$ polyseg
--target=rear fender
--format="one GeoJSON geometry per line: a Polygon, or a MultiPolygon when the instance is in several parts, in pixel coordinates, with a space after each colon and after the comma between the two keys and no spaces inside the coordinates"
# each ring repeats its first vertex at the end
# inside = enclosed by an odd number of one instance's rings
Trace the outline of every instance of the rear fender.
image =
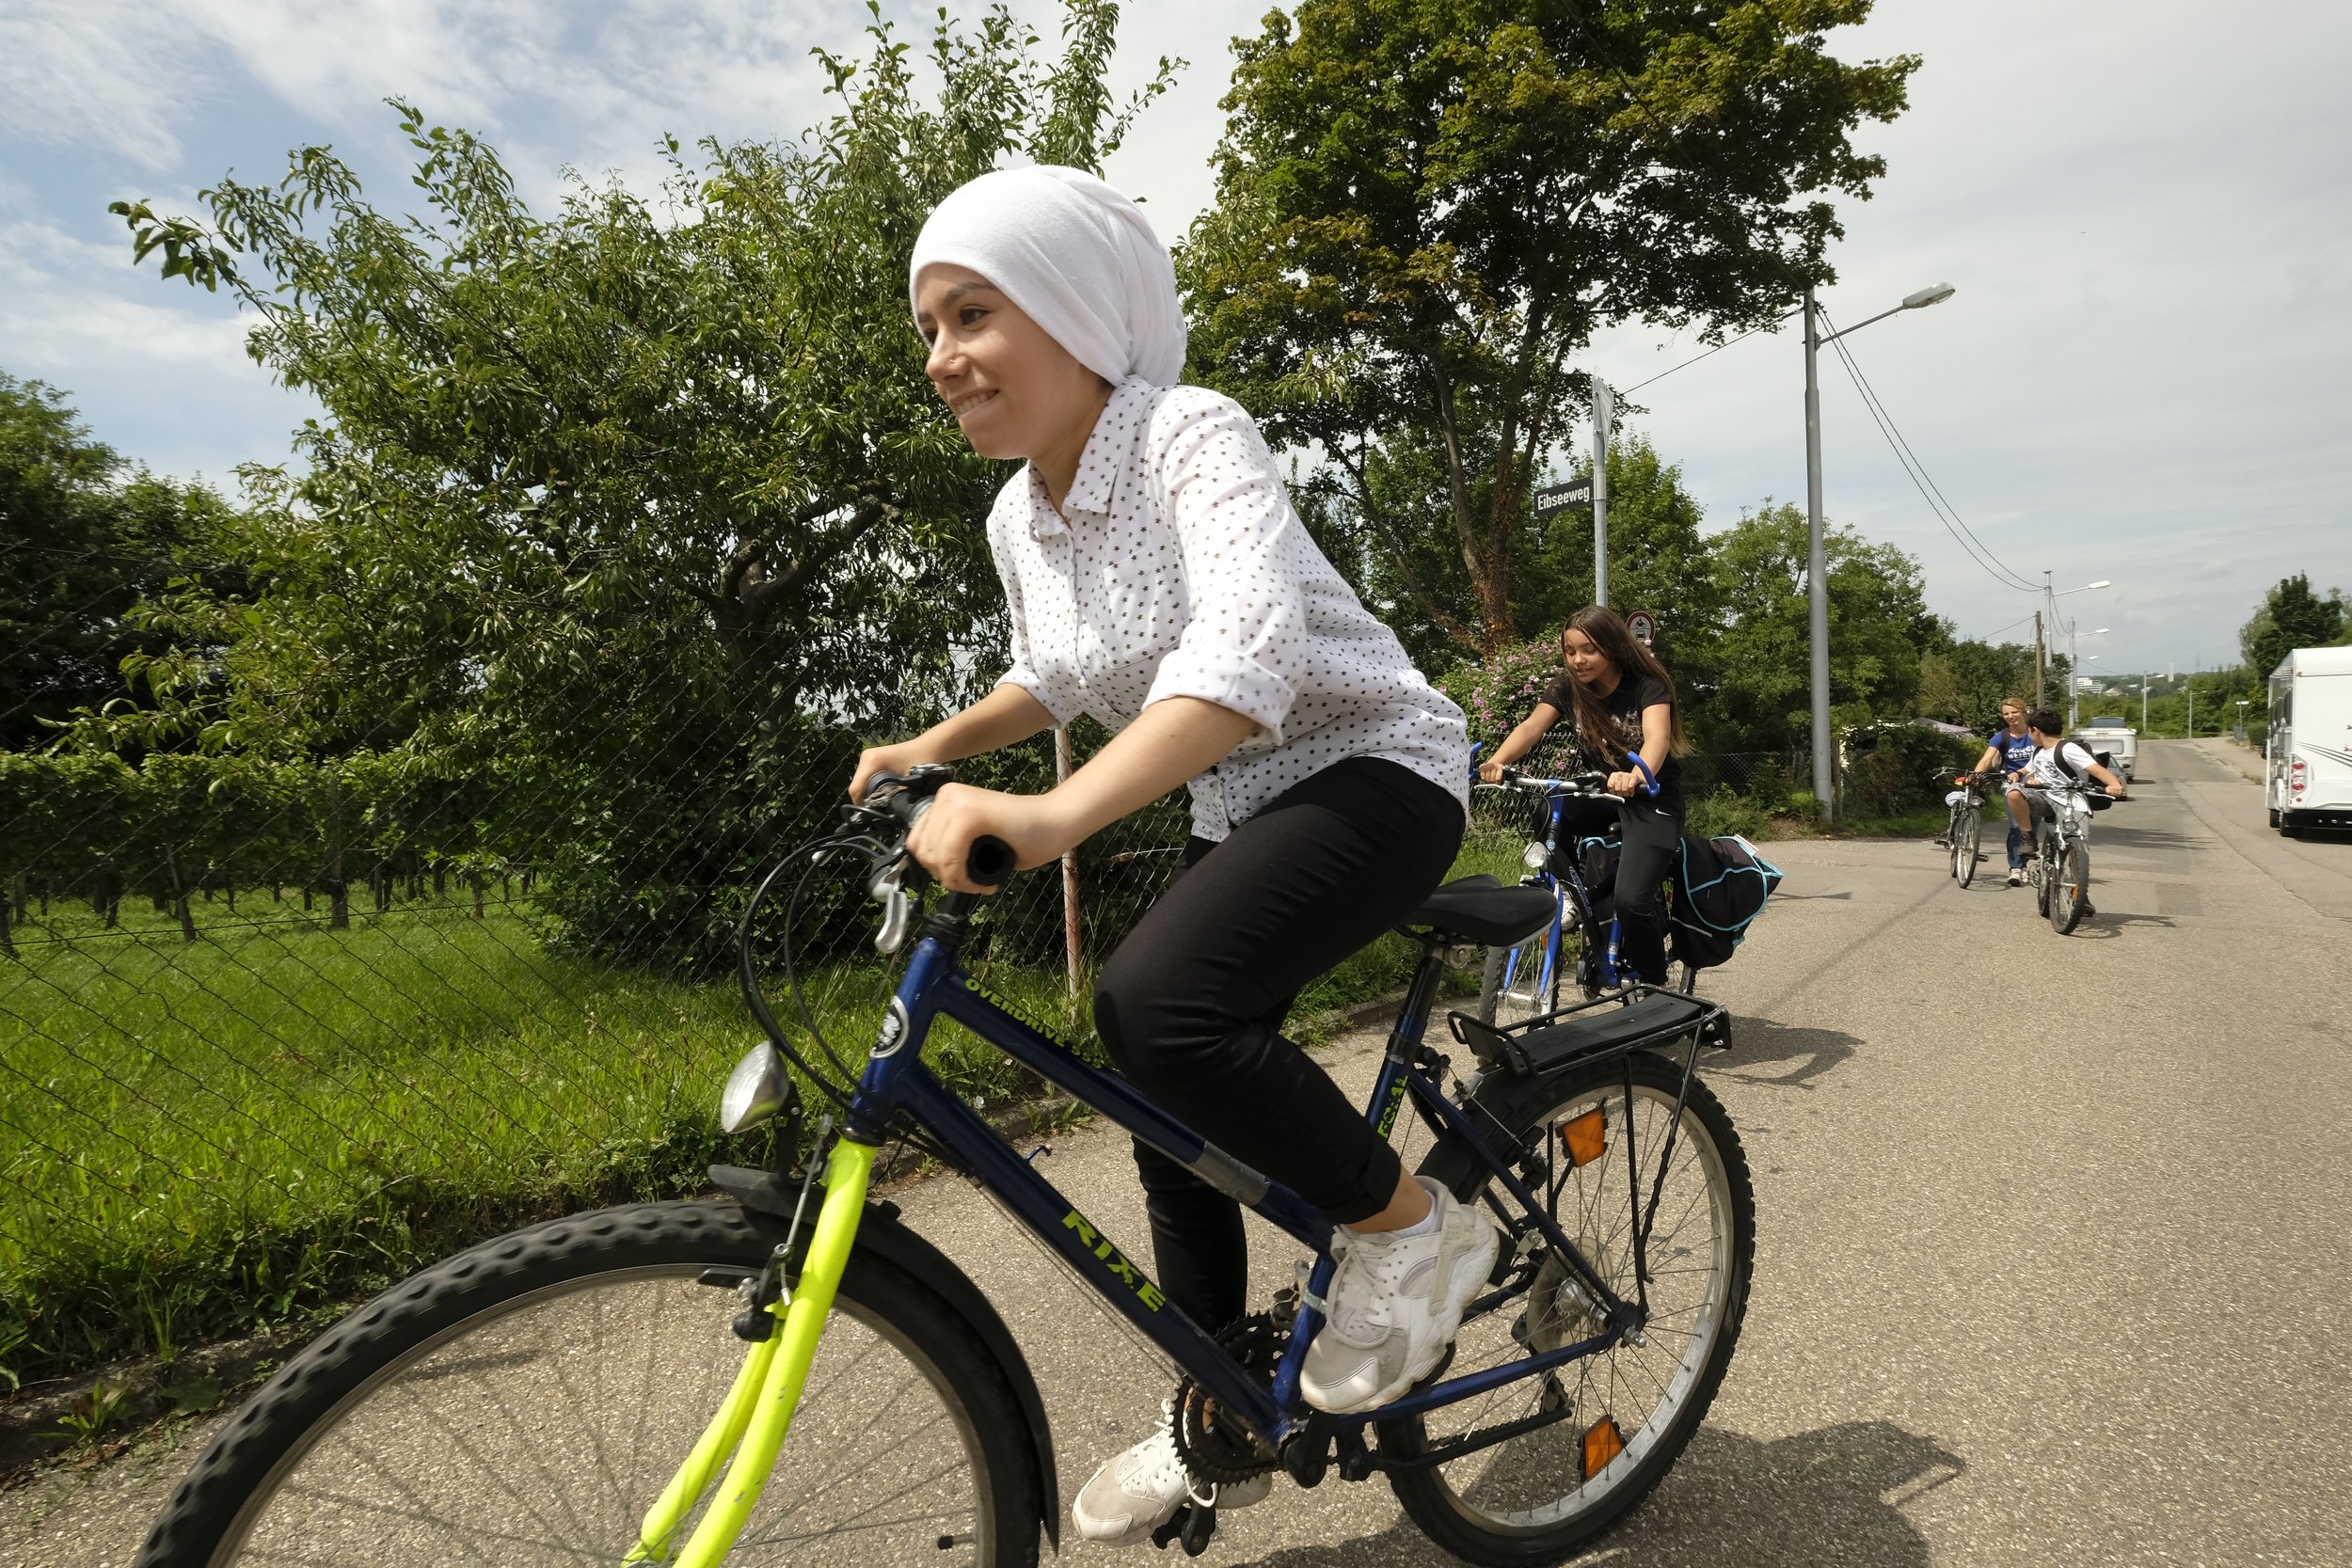
{"type": "MultiPolygon", "coordinates": [[[[1042,1526],[1050,1543],[1058,1552],[1059,1497],[1048,1417],[1026,1360],[1005,1324],[982,1293],[951,1260],[900,1221],[896,1204],[868,1201],[854,1243],[914,1277],[944,1301],[969,1327],[1005,1371],[1024,1415],[1041,1481],[1042,1526]]],[[[712,1182],[739,1201],[757,1224],[782,1237],[798,1203],[799,1192],[784,1188],[770,1171],[714,1164],[708,1171],[712,1182]]]]}

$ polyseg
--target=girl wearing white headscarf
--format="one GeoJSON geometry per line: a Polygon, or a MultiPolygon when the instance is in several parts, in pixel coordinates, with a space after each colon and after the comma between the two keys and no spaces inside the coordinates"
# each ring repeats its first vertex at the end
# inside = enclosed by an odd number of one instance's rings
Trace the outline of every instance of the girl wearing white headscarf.
{"type": "MultiPolygon", "coordinates": [[[[1180,784],[1190,784],[1193,827],[1182,874],[1102,969],[1093,1004],[1099,1033],[1121,1071],[1234,1159],[1286,1182],[1336,1224],[1328,1320],[1307,1354],[1301,1385],[1308,1402],[1331,1412],[1367,1408],[1399,1396],[1439,1360],[1497,1252],[1493,1227],[1434,1183],[1417,1181],[1323,1071],[1278,1031],[1297,990],[1410,914],[1450,867],[1464,828],[1470,763],[1465,721],[1360,603],[1306,533],[1253,420],[1229,398],[1179,383],[1186,337],[1168,255],[1137,206],[1106,183],[1074,168],[1029,167],[987,174],[954,192],[930,216],[910,261],[910,294],[931,380],[978,453],[1025,462],[997,496],[987,529],[1010,610],[1009,667],[988,697],[914,739],[866,751],[850,786],[856,800],[873,772],[959,759],[1021,741],[1086,712],[1117,734],[1083,768],[1038,797],[948,784],[909,836],[910,850],[946,886],[966,892],[969,846],[991,833],[1039,866],[1180,784]]],[[[1244,1311],[1248,1273],[1239,1207],[1174,1159],[1136,1144],[1166,1297],[1212,1333],[1244,1311]]],[[[1165,1427],[1098,1470],[1073,1508],[1080,1532],[1101,1542],[1144,1541],[1195,1488],[1165,1427]]],[[[1264,1497],[1263,1476],[1218,1491],[1227,1508],[1264,1497]]]]}

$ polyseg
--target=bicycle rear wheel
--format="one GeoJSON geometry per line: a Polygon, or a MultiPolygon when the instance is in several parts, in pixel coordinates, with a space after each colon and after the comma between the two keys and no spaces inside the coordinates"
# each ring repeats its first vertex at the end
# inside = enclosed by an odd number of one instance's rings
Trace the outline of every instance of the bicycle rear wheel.
{"type": "MultiPolygon", "coordinates": [[[[177,1489],[136,1559],[140,1568],[210,1568],[286,1561],[360,1568],[620,1563],[637,1542],[640,1522],[722,1402],[748,1348],[728,1328],[740,1301],[727,1286],[764,1264],[771,1243],[730,1204],[667,1203],[612,1210],[552,1222],[491,1242],[432,1267],[352,1313],[291,1361],[218,1434],[177,1489]]],[[[1005,1438],[1025,1427],[1006,1375],[975,1336],[930,1290],[886,1261],[853,1253],[782,1456],[728,1564],[1037,1563],[1041,1481],[1026,1445],[1005,1438]]]]}
{"type": "MultiPolygon", "coordinates": [[[[1736,1347],[1745,1309],[1754,1252],[1754,1199],[1745,1157],[1726,1112],[1695,1078],[1677,1120],[1681,1067],[1645,1052],[1541,1081],[1518,1081],[1485,1101],[1523,1142],[1522,1173],[1587,1261],[1615,1291],[1635,1296],[1635,1196],[1646,1207],[1669,1126],[1677,1132],[1645,1255],[1651,1272],[1645,1337],[1412,1419],[1377,1423],[1381,1452],[1394,1459],[1423,1455],[1450,1441],[1533,1416],[1566,1410],[1564,1418],[1428,1467],[1391,1470],[1391,1486],[1415,1522],[1446,1551],[1494,1567],[1557,1562],[1613,1525],[1663,1477],[1704,1419],[1736,1347]],[[1602,1145],[1580,1165],[1565,1128],[1602,1145]]],[[[1597,1308],[1565,1263],[1534,1243],[1523,1259],[1534,1275],[1525,1294],[1463,1324],[1450,1378],[1573,1343],[1599,1331],[1597,1308]]],[[[1422,1167],[1457,1190],[1479,1182],[1465,1150],[1441,1143],[1422,1167]]]]}

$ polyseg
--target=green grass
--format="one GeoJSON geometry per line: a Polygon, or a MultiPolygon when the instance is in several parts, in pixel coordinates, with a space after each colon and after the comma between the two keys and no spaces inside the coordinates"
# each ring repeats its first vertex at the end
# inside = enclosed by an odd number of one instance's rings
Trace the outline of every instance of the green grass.
{"type": "MultiPolygon", "coordinates": [[[[756,1034],[732,981],[687,984],[548,951],[523,909],[495,906],[479,920],[463,898],[355,914],[349,931],[249,895],[233,918],[222,904],[199,905],[199,942],[183,944],[175,917],[124,905],[124,928],[107,933],[77,904],[19,927],[20,961],[0,968],[0,1389],[266,1329],[367,1293],[456,1248],[535,1219],[596,1204],[699,1190],[710,1162],[760,1163],[771,1152],[764,1135],[724,1139],[713,1121],[720,1085],[756,1034]]],[[[1409,942],[1388,937],[1302,992],[1295,1017],[1308,1039],[1329,1033],[1340,1008],[1402,984],[1415,957],[1409,942]]],[[[834,1049],[862,1057],[893,978],[878,961],[828,967],[806,988],[834,1049]]],[[[999,1103],[1035,1089],[1025,1072],[956,1025],[942,1022],[926,1048],[934,1071],[967,1097],[999,1103]]],[[[982,962],[977,971],[990,987],[1099,1060],[1089,1026],[1059,973],[982,962]]],[[[771,1005],[791,1018],[773,976],[771,1005]]]]}

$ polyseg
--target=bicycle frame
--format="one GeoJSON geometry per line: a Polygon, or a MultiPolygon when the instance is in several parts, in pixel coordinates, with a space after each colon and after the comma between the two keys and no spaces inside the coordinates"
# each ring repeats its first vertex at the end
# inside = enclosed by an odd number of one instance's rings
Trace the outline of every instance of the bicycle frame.
{"type": "MultiPolygon", "coordinates": [[[[935,934],[936,922],[914,950],[850,1103],[847,1131],[830,1153],[823,1200],[796,1289],[771,1309],[784,1320],[771,1338],[754,1344],[735,1385],[686,1462],[644,1519],[628,1562],[675,1561],[682,1568],[714,1568],[740,1533],[778,1456],[857,1232],[874,1159],[894,1118],[908,1117],[922,1127],[1044,1245],[1213,1397],[1277,1449],[1307,1421],[1297,1380],[1333,1272],[1328,1221],[1292,1190],[1227,1155],[1155,1105],[1121,1077],[1086,1063],[962,972],[955,943],[935,934]],[[941,1015],[954,1020],[1311,1248],[1318,1254],[1271,1388],[1262,1387],[1040,1172],[930,1073],[920,1057],[930,1026],[941,1015]],[[702,1520],[675,1560],[663,1555],[669,1542],[731,1451],[734,1460],[702,1520]]],[[[1610,1290],[1521,1180],[1416,1061],[1444,966],[1433,944],[1416,972],[1370,1098],[1366,1117],[1385,1139],[1407,1101],[1436,1134],[1460,1137],[1601,1305],[1607,1326],[1588,1338],[1439,1383],[1375,1410],[1331,1418],[1343,1433],[1443,1407],[1612,1347],[1640,1322],[1640,1308],[1610,1290]]],[[[1493,1291],[1474,1302],[1465,1319],[1500,1305],[1507,1292],[1493,1291]]]]}
{"type": "MultiPolygon", "coordinates": [[[[1615,987],[1628,977],[1617,966],[1619,923],[1613,917],[1603,929],[1593,915],[1590,891],[1571,865],[1565,879],[1554,869],[1565,814],[1565,798],[1556,795],[1548,797],[1544,866],[1538,877],[1555,894],[1555,912],[1543,932],[1527,940],[1543,942],[1535,994],[1550,999],[1555,977],[1564,956],[1563,937],[1566,911],[1573,907],[1580,928],[1594,933],[1596,975],[1602,988],[1615,987]]],[[[1503,972],[1506,983],[1524,943],[1512,947],[1504,959],[1503,972]]],[[[1559,782],[1544,780],[1531,783],[1553,784],[1559,782]]]]}

